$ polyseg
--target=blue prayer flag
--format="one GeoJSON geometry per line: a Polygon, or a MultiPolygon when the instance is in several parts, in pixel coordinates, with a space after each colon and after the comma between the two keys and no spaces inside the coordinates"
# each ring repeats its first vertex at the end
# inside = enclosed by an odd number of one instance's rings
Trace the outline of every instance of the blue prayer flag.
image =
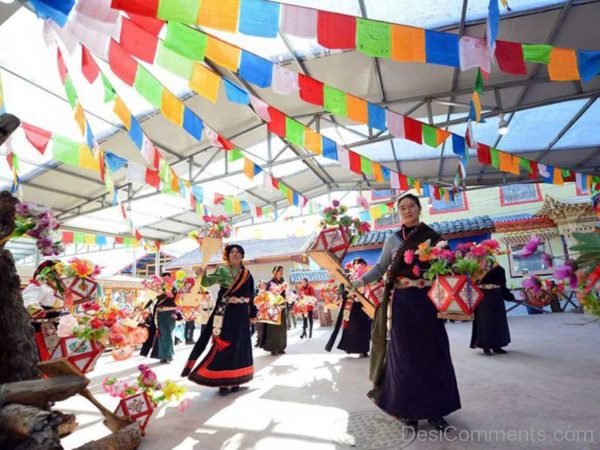
{"type": "Polygon", "coordinates": [[[322,137],[323,157],[335,160],[338,160],[338,156],[336,144],[334,141],[324,136],[322,137]]]}
{"type": "Polygon", "coordinates": [[[185,106],[184,110],[183,125],[183,129],[199,141],[202,139],[203,123],[201,119],[186,106],[185,106]]]}
{"type": "Polygon", "coordinates": [[[131,120],[131,127],[128,133],[130,137],[138,149],[141,150],[143,145],[143,131],[138,121],[132,115],[131,120]]]}
{"type": "Polygon", "coordinates": [[[425,37],[426,62],[436,64],[449,66],[458,68],[460,67],[459,54],[459,36],[451,33],[441,32],[426,30],[425,37]]]}
{"type": "Polygon", "coordinates": [[[592,79],[600,74],[600,51],[588,51],[580,50],[577,52],[578,62],[578,67],[580,75],[582,81],[586,83],[592,80],[592,79]]]}
{"type": "Polygon", "coordinates": [[[386,122],[386,114],[385,109],[377,105],[368,102],[368,124],[371,128],[375,128],[379,130],[383,131],[387,129],[386,122]]]}
{"type": "Polygon", "coordinates": [[[466,145],[465,138],[456,134],[452,134],[452,141],[453,153],[460,156],[460,155],[464,155],[466,151],[466,145]]]}
{"type": "Polygon", "coordinates": [[[272,78],[272,62],[268,60],[243,50],[239,70],[239,74],[241,78],[259,87],[264,88],[271,86],[272,78]]]}
{"type": "Polygon", "coordinates": [[[95,241],[96,245],[101,246],[103,246],[107,244],[107,240],[105,236],[101,235],[96,235],[95,237],[95,241]]]}
{"type": "Polygon", "coordinates": [[[197,201],[200,203],[203,203],[203,188],[200,186],[196,185],[192,185],[192,193],[197,201]]]}
{"type": "Polygon", "coordinates": [[[230,81],[224,78],[226,94],[229,101],[236,103],[247,105],[250,101],[249,96],[247,92],[230,81]]]}
{"type": "Polygon", "coordinates": [[[279,29],[279,17],[280,5],[266,0],[242,0],[240,9],[239,32],[249,35],[265,37],[276,37],[279,29]]]}
{"type": "Polygon", "coordinates": [[[105,160],[106,164],[111,172],[114,172],[125,166],[124,165],[127,163],[127,160],[109,151],[105,152],[105,160]]]}

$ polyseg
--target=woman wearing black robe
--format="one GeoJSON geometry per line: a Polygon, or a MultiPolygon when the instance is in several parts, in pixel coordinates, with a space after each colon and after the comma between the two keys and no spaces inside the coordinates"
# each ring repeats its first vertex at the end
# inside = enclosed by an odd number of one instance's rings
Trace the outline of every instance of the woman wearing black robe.
{"type": "Polygon", "coordinates": [[[515,301],[515,297],[506,286],[506,279],[505,270],[499,265],[495,265],[483,278],[478,285],[484,293],[484,297],[475,310],[472,328],[472,334],[470,348],[482,348],[484,353],[489,355],[493,352],[497,354],[503,354],[507,352],[501,348],[508,345],[511,341],[509,328],[504,300],[515,301]]]}
{"type": "Polygon", "coordinates": [[[370,378],[374,386],[368,395],[378,407],[414,429],[418,429],[418,420],[427,419],[437,430],[444,430],[449,426],[443,417],[461,408],[459,393],[451,358],[448,338],[443,321],[437,318],[437,310],[427,295],[429,283],[422,278],[422,273],[428,266],[426,262],[419,261],[419,256],[406,250],[417,251],[419,244],[429,241],[432,246],[441,238],[437,233],[419,220],[421,208],[419,199],[410,193],[399,199],[398,204],[401,217],[404,224],[401,229],[387,238],[379,260],[367,274],[352,284],[356,287],[379,280],[387,273],[387,280],[382,302],[376,309],[373,328],[370,367],[370,378]]]}
{"type": "Polygon", "coordinates": [[[254,280],[248,269],[243,266],[242,261],[244,254],[243,248],[236,244],[229,244],[224,250],[225,267],[220,267],[212,274],[203,276],[202,285],[208,286],[218,283],[220,287],[215,307],[206,326],[192,351],[182,374],[197,384],[213,387],[219,387],[219,395],[226,395],[230,392],[238,392],[241,384],[251,381],[254,373],[250,328],[250,324],[254,322],[257,310],[254,305],[254,280]],[[212,346],[204,358],[196,366],[197,362],[212,338],[212,346]]]}
{"type": "MultiPolygon", "coordinates": [[[[287,346],[287,330],[286,305],[285,302],[282,306],[281,318],[281,322],[279,325],[267,323],[263,324],[260,347],[266,351],[271,352],[272,355],[283,354],[287,346]]],[[[283,276],[283,266],[275,266],[272,271],[273,277],[267,284],[266,291],[271,291],[273,286],[280,286],[285,282],[283,276]]],[[[285,290],[281,294],[285,300],[285,290]]]]}

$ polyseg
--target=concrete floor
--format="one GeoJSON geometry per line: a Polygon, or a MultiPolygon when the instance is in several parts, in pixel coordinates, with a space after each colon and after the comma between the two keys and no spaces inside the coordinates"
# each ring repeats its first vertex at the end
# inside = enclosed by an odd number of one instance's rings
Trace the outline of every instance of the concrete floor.
{"type": "MultiPolygon", "coordinates": [[[[513,341],[507,355],[486,356],[482,352],[469,349],[471,323],[447,324],[463,408],[446,418],[456,429],[447,433],[445,438],[423,422],[417,436],[380,411],[366,398],[368,359],[350,356],[338,351],[328,353],[323,350],[332,328],[316,328],[312,340],[299,340],[299,328],[289,333],[287,354],[275,357],[260,350],[255,351],[255,377],[246,390],[226,397],[217,396],[216,389],[201,387],[185,381],[192,406],[181,414],[174,405],[160,408],[151,421],[140,449],[147,450],[183,449],[303,449],[318,450],[351,448],[368,449],[473,449],[482,447],[496,449],[516,448],[539,449],[600,449],[600,327],[598,323],[583,325],[590,320],[578,314],[564,313],[509,318],[513,341]]],[[[99,384],[107,374],[128,377],[135,376],[137,364],[150,362],[160,378],[180,379],[179,374],[191,348],[179,345],[174,363],[164,366],[138,356],[119,363],[105,356],[91,375],[93,391],[101,402],[110,408],[116,407],[116,400],[102,393],[99,384]]],[[[100,416],[90,403],[79,397],[56,405],[63,411],[77,413],[80,429],[62,441],[66,448],[73,448],[107,433],[100,416]]]]}

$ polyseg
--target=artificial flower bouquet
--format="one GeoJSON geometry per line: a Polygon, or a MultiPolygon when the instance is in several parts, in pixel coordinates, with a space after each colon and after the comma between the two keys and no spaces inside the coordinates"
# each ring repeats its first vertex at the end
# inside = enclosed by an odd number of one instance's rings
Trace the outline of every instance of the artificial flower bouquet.
{"type": "Polygon", "coordinates": [[[64,248],[58,237],[56,232],[59,226],[59,222],[54,216],[53,212],[49,209],[33,203],[21,202],[15,206],[15,227],[11,235],[7,236],[0,242],[0,246],[4,245],[10,239],[23,236],[27,236],[36,240],[36,245],[43,256],[51,256],[58,255],[64,251],[64,248]]]}
{"type": "Polygon", "coordinates": [[[224,215],[206,215],[202,217],[205,223],[197,230],[189,233],[189,237],[195,240],[200,246],[202,254],[202,260],[201,267],[206,268],[210,260],[220,249],[222,244],[222,239],[231,237],[232,229],[228,217],[224,215]]]}
{"type": "Polygon", "coordinates": [[[320,289],[320,295],[324,302],[324,308],[330,310],[334,310],[339,308],[341,300],[338,283],[334,279],[330,279],[325,286],[320,289]]]}
{"type": "Polygon", "coordinates": [[[348,207],[340,204],[339,200],[333,200],[332,205],[323,209],[321,213],[322,219],[320,225],[323,227],[335,227],[339,226],[352,231],[351,234],[356,234],[361,235],[370,231],[370,223],[362,221],[358,218],[347,215],[348,207]]]}
{"type": "Polygon", "coordinates": [[[285,298],[281,295],[272,291],[260,291],[254,299],[254,303],[258,311],[257,314],[257,322],[279,325],[281,324],[281,319],[282,311],[285,306],[286,302],[285,298]]]}
{"type": "MultiPolygon", "coordinates": [[[[159,382],[155,372],[145,365],[138,366],[139,373],[134,382],[131,383],[119,380],[115,377],[106,377],[102,383],[103,390],[113,397],[120,398],[119,404],[115,411],[115,414],[131,418],[137,421],[143,433],[154,411],[159,404],[178,400],[186,393],[186,388],[170,380],[159,382]]],[[[185,398],[178,406],[180,413],[189,407],[190,400],[185,398]]]]}
{"type": "Polygon", "coordinates": [[[560,281],[557,283],[551,279],[541,279],[536,276],[531,276],[523,279],[522,285],[525,295],[532,306],[543,307],[551,304],[554,299],[558,299],[560,294],[564,293],[568,282],[560,281]]]}
{"type": "Polygon", "coordinates": [[[72,258],[66,263],[59,261],[46,265],[39,273],[36,279],[42,281],[54,290],[56,296],[63,300],[66,306],[72,306],[75,304],[87,301],[93,298],[97,291],[98,285],[95,278],[100,274],[101,270],[99,266],[86,259],[76,258],[72,258]]]}
{"type": "Polygon", "coordinates": [[[142,281],[142,285],[147,289],[160,294],[165,293],[169,298],[173,298],[177,294],[182,294],[189,293],[194,285],[196,280],[194,277],[189,277],[183,270],[179,270],[173,275],[167,275],[163,276],[155,275],[151,275],[149,278],[142,281]]]}
{"type": "Polygon", "coordinates": [[[420,244],[415,252],[409,250],[404,253],[405,263],[412,265],[412,272],[415,277],[421,277],[433,281],[428,295],[438,310],[438,317],[462,320],[474,320],[474,311],[483,297],[483,293],[476,285],[496,263],[496,257],[501,253],[499,243],[494,240],[486,240],[478,244],[472,243],[459,244],[454,251],[449,249],[446,241],[441,241],[432,247],[429,240],[420,244]],[[419,262],[429,264],[426,269],[420,266],[419,262]]]}
{"type": "Polygon", "coordinates": [[[294,303],[293,313],[296,315],[306,316],[316,307],[317,301],[316,297],[310,296],[300,296],[294,303]]]}

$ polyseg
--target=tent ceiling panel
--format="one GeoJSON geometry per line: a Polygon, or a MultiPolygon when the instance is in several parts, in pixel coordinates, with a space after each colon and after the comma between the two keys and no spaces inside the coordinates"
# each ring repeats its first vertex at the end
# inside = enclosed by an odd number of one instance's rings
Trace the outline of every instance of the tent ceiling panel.
{"type": "Polygon", "coordinates": [[[599,145],[598,131],[600,128],[600,100],[595,100],[593,104],[572,127],[558,142],[556,146],[560,148],[564,147],[586,145],[599,145]]]}

